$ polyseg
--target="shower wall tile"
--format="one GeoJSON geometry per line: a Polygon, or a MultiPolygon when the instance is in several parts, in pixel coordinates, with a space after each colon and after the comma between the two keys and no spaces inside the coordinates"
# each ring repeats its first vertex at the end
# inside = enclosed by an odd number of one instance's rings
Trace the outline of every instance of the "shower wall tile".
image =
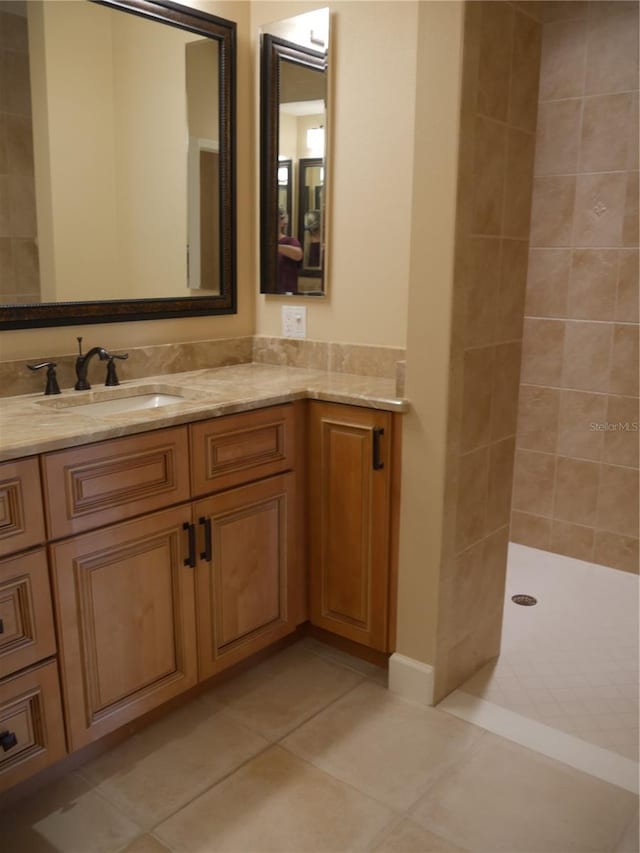
{"type": "Polygon", "coordinates": [[[496,319],[495,338],[496,342],[502,342],[518,340],[522,340],[523,328],[524,308],[526,293],[528,246],[528,240],[502,240],[502,257],[496,319]]]}
{"type": "Polygon", "coordinates": [[[579,149],[582,106],[579,98],[541,103],[539,107],[535,156],[535,172],[537,176],[560,175],[576,172],[579,149]]]}
{"type": "Polygon", "coordinates": [[[565,331],[564,351],[562,359],[562,372],[561,385],[566,388],[605,392],[609,391],[610,355],[613,333],[612,325],[607,323],[567,321],[565,331]]]}
{"type": "MultiPolygon", "coordinates": [[[[515,13],[514,17],[513,52],[512,56],[508,122],[511,126],[533,131],[536,127],[536,113],[539,82],[539,68],[542,37],[541,28],[536,21],[525,15],[515,13]]],[[[527,10],[531,15],[531,7],[538,5],[530,2],[527,10]]]]}
{"type": "Polygon", "coordinates": [[[531,199],[535,145],[535,135],[529,132],[511,128],[508,133],[508,144],[507,165],[502,233],[506,236],[527,240],[530,226],[531,199]]]}
{"type": "Polygon", "coordinates": [[[461,443],[461,452],[466,452],[489,443],[491,434],[492,390],[492,380],[494,356],[494,350],[491,346],[468,350],[464,353],[463,400],[461,443]]]}
{"type": "Polygon", "coordinates": [[[588,460],[601,461],[604,443],[604,432],[592,426],[605,423],[607,415],[607,395],[567,390],[559,391],[560,401],[556,450],[559,455],[577,457],[588,460]]]}
{"type": "Polygon", "coordinates": [[[498,239],[487,237],[470,237],[466,243],[465,259],[468,266],[463,285],[465,289],[465,319],[463,333],[466,347],[489,345],[493,342],[496,320],[497,302],[500,284],[501,245],[498,239]]]}
{"type": "Polygon", "coordinates": [[[529,250],[529,260],[525,300],[525,317],[532,317],[562,318],[567,316],[567,306],[569,279],[572,260],[572,253],[570,249],[537,248],[529,250]]]}
{"type": "Polygon", "coordinates": [[[594,532],[593,528],[560,521],[552,521],[550,549],[556,553],[582,560],[592,561],[594,545],[594,532]]]}
{"type": "Polygon", "coordinates": [[[497,235],[501,233],[504,191],[507,161],[507,129],[505,125],[480,115],[475,120],[474,199],[472,215],[472,232],[476,234],[497,235]]]}
{"type": "Polygon", "coordinates": [[[509,3],[493,1],[483,3],[481,13],[481,23],[479,75],[477,91],[477,110],[479,114],[506,122],[509,103],[509,83],[513,46],[514,11],[509,3]]]}
{"type": "Polygon", "coordinates": [[[519,341],[496,345],[494,353],[491,416],[491,438],[493,442],[502,440],[506,437],[515,435],[517,424],[519,382],[522,346],[519,341]]]}
{"type": "Polygon", "coordinates": [[[617,293],[619,260],[619,251],[611,249],[575,249],[573,253],[567,307],[568,315],[572,318],[601,321],[614,319],[617,293]]]}
{"type": "Polygon", "coordinates": [[[595,463],[577,459],[558,456],[553,513],[554,518],[592,527],[595,523],[598,506],[598,490],[600,470],[600,466],[595,463]]]}
{"type": "Polygon", "coordinates": [[[593,560],[597,563],[633,573],[638,573],[639,553],[639,542],[638,538],[623,536],[606,531],[595,531],[595,543],[593,560]]]}
{"type": "Polygon", "coordinates": [[[518,421],[516,437],[518,447],[523,449],[554,453],[557,445],[561,391],[557,389],[526,385],[522,384],[520,388],[518,421]]]}
{"type": "Polygon", "coordinates": [[[516,470],[512,532],[513,540],[637,572],[638,429],[638,2],[548,2],[543,5],[542,51],[534,177],[534,198],[527,284],[518,432],[519,463],[516,470]],[[541,475],[543,457],[552,473],[552,484],[541,475]],[[560,326],[563,330],[560,356],[558,344],[560,326]],[[555,496],[549,508],[549,491],[555,496]],[[519,456],[527,451],[538,456],[519,456]]]}
{"type": "Polygon", "coordinates": [[[485,527],[486,531],[494,531],[509,525],[509,521],[512,495],[513,477],[513,464],[515,448],[515,439],[513,435],[509,438],[492,444],[490,448],[487,505],[485,527]]]}
{"type": "MultiPolygon", "coordinates": [[[[590,97],[584,99],[580,153],[580,171],[589,172],[619,171],[628,168],[629,148],[632,138],[630,127],[635,96],[630,92],[616,94],[590,97]]],[[[573,102],[580,105],[580,101],[573,102]]]]}
{"type": "Polygon", "coordinates": [[[620,251],[619,256],[619,267],[617,297],[615,319],[619,321],[634,323],[638,323],[639,317],[639,289],[638,285],[640,277],[639,260],[639,253],[637,249],[620,251]]]}

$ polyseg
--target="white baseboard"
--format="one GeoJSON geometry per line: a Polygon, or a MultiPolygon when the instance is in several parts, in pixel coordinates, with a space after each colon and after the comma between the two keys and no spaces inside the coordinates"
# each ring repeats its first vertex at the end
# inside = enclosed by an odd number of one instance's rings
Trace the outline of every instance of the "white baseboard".
{"type": "Polygon", "coordinates": [[[434,694],[434,671],[432,666],[395,652],[389,659],[389,690],[406,699],[417,702],[423,705],[432,706],[434,694]]]}

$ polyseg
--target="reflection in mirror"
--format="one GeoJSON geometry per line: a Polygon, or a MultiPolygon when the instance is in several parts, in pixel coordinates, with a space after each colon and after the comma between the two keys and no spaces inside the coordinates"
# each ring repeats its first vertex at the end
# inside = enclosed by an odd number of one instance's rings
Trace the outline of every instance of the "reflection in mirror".
{"type": "Polygon", "coordinates": [[[19,40],[21,81],[17,86],[0,87],[0,115],[18,112],[29,155],[19,164],[7,163],[7,169],[23,170],[7,180],[29,190],[9,199],[8,226],[13,262],[0,270],[0,329],[235,312],[234,81],[235,24],[174,3],[139,0],[102,0],[98,2],[32,2],[13,5],[21,16],[0,11],[3,49],[10,34],[19,40]]]}
{"type": "Polygon", "coordinates": [[[261,292],[307,295],[323,295],[326,289],[325,269],[327,221],[325,200],[327,101],[327,61],[329,37],[329,9],[323,9],[269,25],[262,34],[261,59],[261,292]]]}

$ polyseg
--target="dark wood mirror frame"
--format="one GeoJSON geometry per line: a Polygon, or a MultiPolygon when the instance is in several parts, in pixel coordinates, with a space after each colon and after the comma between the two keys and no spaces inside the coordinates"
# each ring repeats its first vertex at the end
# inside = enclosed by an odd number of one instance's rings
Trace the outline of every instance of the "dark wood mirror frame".
{"type": "Polygon", "coordinates": [[[50,303],[0,306],[0,330],[106,323],[236,313],[236,146],[235,135],[236,111],[236,23],[166,0],[89,0],[101,5],[189,31],[218,41],[219,51],[220,198],[221,294],[213,296],[189,296],[173,298],[50,303]]]}
{"type": "Polygon", "coordinates": [[[327,70],[326,54],[309,49],[269,34],[262,34],[261,39],[260,118],[260,293],[277,294],[278,242],[278,183],[277,176],[278,164],[280,81],[280,61],[284,59],[323,72],[327,70]]]}

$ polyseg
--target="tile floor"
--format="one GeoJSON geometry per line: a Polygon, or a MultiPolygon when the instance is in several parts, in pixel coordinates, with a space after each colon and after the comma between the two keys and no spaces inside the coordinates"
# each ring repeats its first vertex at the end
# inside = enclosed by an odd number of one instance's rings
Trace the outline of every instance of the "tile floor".
{"type": "Polygon", "coordinates": [[[406,853],[418,851],[507,851],[511,853],[638,851],[638,798],[631,793],[527,749],[441,711],[404,701],[385,690],[385,673],[307,638],[178,710],[0,816],[0,850],[4,853],[208,853],[219,851],[246,853],[367,850],[406,853]]]}
{"type": "Polygon", "coordinates": [[[639,625],[638,576],[582,561],[511,543],[509,553],[501,655],[497,661],[485,667],[462,687],[463,691],[602,748],[638,762],[639,682],[639,625]],[[532,607],[517,606],[510,597],[518,593],[533,594],[539,603],[532,607]]]}

